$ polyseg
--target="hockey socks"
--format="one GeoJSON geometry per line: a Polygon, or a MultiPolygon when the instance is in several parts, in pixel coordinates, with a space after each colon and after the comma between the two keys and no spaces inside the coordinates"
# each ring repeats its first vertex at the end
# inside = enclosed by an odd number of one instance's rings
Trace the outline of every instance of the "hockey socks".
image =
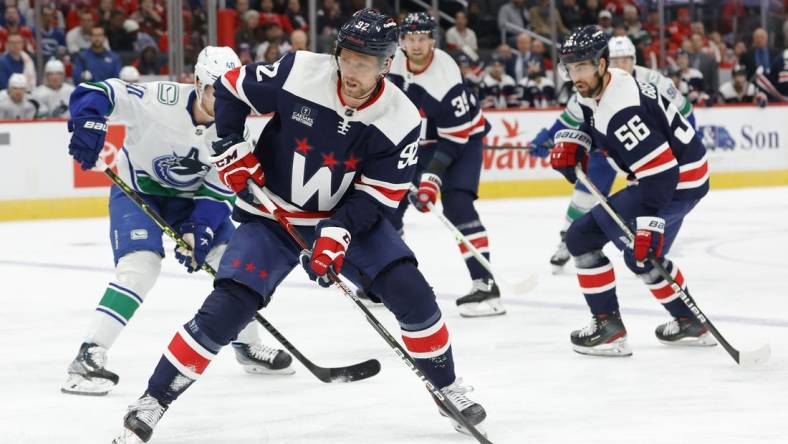
{"type": "Polygon", "coordinates": [[[616,293],[615,275],[613,267],[610,261],[601,251],[597,250],[592,252],[581,255],[574,258],[577,271],[577,277],[582,291],[589,307],[594,315],[600,315],[615,312],[619,309],[616,293]]]}
{"type": "MultiPolygon", "coordinates": [[[[674,290],[669,282],[661,276],[659,272],[655,269],[651,268],[647,273],[638,275],[648,287],[653,295],[665,308],[674,318],[689,317],[694,316],[687,306],[680,298],[679,293],[674,290]]],[[[675,281],[686,293],[687,289],[683,275],[680,269],[668,259],[662,259],[663,265],[675,281]]]]}
{"type": "Polygon", "coordinates": [[[401,324],[401,333],[404,345],[416,361],[419,367],[437,387],[445,387],[455,381],[454,365],[448,329],[443,321],[439,310],[432,318],[421,324],[401,324]]]}

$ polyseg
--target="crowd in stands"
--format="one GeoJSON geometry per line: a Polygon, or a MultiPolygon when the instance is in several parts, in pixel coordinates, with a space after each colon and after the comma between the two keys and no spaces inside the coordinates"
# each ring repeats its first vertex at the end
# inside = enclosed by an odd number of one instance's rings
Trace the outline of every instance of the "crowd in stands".
{"type": "MultiPolygon", "coordinates": [[[[760,27],[760,12],[734,0],[707,1],[709,7],[692,12],[685,6],[671,6],[666,9],[665,54],[661,54],[660,31],[656,3],[639,0],[556,0],[557,8],[551,12],[550,0],[468,0],[467,5],[449,0],[441,0],[441,11],[453,20],[441,19],[439,46],[454,56],[469,87],[477,94],[484,108],[540,108],[563,104],[569,95],[568,85],[553,76],[551,13],[555,15],[555,30],[559,37],[575,26],[597,23],[613,36],[629,36],[637,50],[637,64],[654,68],[664,59],[663,70],[695,104],[763,101],[761,79],[768,79],[775,89],[768,97],[788,96],[788,53],[785,49],[788,27],[784,10],[770,11],[770,17],[783,26],[770,33],[760,27]],[[714,20],[699,21],[712,9],[714,20]]],[[[0,119],[67,116],[67,98],[76,83],[118,77],[131,81],[169,74],[166,56],[168,45],[166,0],[51,0],[44,3],[39,17],[34,16],[33,0],[0,0],[0,119]],[[35,69],[36,51],[40,51],[46,65],[41,79],[35,69]],[[35,27],[41,32],[41,48],[36,48],[35,27]]],[[[226,6],[235,19],[230,42],[244,63],[259,61],[273,62],[286,53],[309,48],[310,24],[305,10],[306,0],[226,0],[226,6]]],[[[339,28],[355,10],[365,7],[365,0],[318,0],[315,43],[318,52],[330,52],[339,28]]],[[[207,41],[205,0],[183,0],[184,62],[189,67],[207,41]]],[[[393,1],[374,5],[392,14],[393,1]]],[[[420,9],[406,0],[401,3],[402,8],[420,9]]]]}

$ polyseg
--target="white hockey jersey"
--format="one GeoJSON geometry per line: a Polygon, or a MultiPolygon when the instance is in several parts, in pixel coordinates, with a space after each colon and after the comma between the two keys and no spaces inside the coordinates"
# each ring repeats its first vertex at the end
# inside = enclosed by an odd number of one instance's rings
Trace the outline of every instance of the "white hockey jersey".
{"type": "Polygon", "coordinates": [[[38,117],[40,105],[28,94],[26,94],[21,102],[14,102],[8,94],[6,90],[0,92],[0,120],[9,120],[32,119],[38,117]]]}
{"type": "Polygon", "coordinates": [[[71,93],[75,90],[74,86],[67,83],[63,83],[59,90],[55,90],[46,85],[41,85],[32,90],[31,97],[38,102],[40,106],[39,115],[43,117],[66,118],[70,117],[68,106],[71,93]]]}
{"type": "Polygon", "coordinates": [[[124,143],[117,156],[118,174],[137,191],[142,193],[169,197],[202,198],[230,202],[234,199],[234,193],[222,184],[215,169],[207,159],[213,152],[210,144],[217,139],[215,126],[198,124],[193,120],[192,112],[197,96],[193,85],[163,81],[134,84],[129,84],[117,79],[111,79],[101,82],[87,82],[79,84],[70,104],[72,119],[99,113],[108,117],[110,122],[126,124],[126,133],[124,143]]]}

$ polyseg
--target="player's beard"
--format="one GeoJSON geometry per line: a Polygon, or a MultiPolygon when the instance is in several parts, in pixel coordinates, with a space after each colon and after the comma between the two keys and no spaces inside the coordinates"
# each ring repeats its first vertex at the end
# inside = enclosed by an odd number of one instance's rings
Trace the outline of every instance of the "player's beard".
{"type": "Polygon", "coordinates": [[[425,51],[417,54],[412,52],[410,54],[406,54],[408,59],[412,64],[417,66],[422,67],[427,64],[432,56],[433,50],[432,48],[429,48],[425,51]]]}
{"type": "Polygon", "coordinates": [[[343,92],[353,99],[358,100],[365,100],[372,96],[376,89],[378,82],[377,80],[370,88],[364,88],[360,82],[354,79],[348,79],[342,78],[342,86],[343,92]]]}
{"type": "Polygon", "coordinates": [[[604,79],[602,75],[601,77],[597,71],[594,75],[595,82],[593,86],[587,82],[575,82],[574,84],[577,91],[582,97],[587,98],[595,98],[601,91],[604,79]],[[578,84],[585,85],[585,93],[578,88],[578,84]]]}

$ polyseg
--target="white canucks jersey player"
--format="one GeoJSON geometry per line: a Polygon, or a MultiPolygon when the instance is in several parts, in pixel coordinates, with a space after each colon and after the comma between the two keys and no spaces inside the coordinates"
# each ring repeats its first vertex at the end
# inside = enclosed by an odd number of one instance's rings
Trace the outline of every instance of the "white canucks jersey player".
{"type": "MultiPolygon", "coordinates": [[[[659,93],[671,101],[680,112],[694,127],[695,123],[692,104],[680,93],[671,80],[658,72],[635,64],[636,49],[631,40],[625,36],[611,37],[608,44],[610,67],[617,68],[629,73],[637,80],[655,85],[659,93]]],[[[540,157],[546,157],[553,144],[553,138],[558,131],[568,128],[577,130],[584,119],[578,100],[578,96],[575,92],[570,98],[565,109],[550,129],[542,129],[530,143],[531,153],[540,157]]],[[[594,198],[582,184],[576,183],[565,217],[565,222],[560,232],[561,242],[550,260],[555,272],[560,271],[570,258],[565,241],[566,230],[572,222],[590,210],[596,203],[594,198]]],[[[593,151],[589,156],[588,175],[592,182],[604,193],[609,193],[616,175],[616,170],[601,151],[593,151]]]]}
{"type": "Polygon", "coordinates": [[[68,104],[71,93],[75,90],[74,86],[65,82],[65,68],[62,62],[56,59],[52,59],[46,63],[44,71],[44,83],[34,89],[31,94],[32,98],[38,102],[41,108],[39,114],[45,117],[62,118],[69,118],[69,113],[68,104]]]}
{"type": "MultiPolygon", "coordinates": [[[[234,193],[222,184],[207,158],[211,155],[210,141],[215,140],[213,82],[228,70],[240,66],[240,60],[229,47],[207,47],[199,54],[195,69],[195,85],[162,81],[130,85],[118,79],[80,84],[71,98],[69,128],[73,133],[68,152],[86,169],[93,168],[102,149],[108,121],[127,125],[124,145],[117,155],[118,174],[193,247],[194,253],[175,251],[176,258],[191,272],[199,269],[206,260],[215,269],[235,228],[229,217],[234,193]]],[[[92,322],[76,357],[68,369],[69,376],[61,391],[67,393],[89,395],[104,395],[118,383],[119,377],[105,368],[107,352],[142,303],[158,277],[163,256],[162,230],[117,187],[112,187],[110,199],[110,237],[115,263],[115,277],[107,286],[92,317],[92,322]]],[[[237,360],[249,373],[292,373],[290,356],[286,352],[261,345],[253,320],[239,335],[234,344],[237,360]]]]}

